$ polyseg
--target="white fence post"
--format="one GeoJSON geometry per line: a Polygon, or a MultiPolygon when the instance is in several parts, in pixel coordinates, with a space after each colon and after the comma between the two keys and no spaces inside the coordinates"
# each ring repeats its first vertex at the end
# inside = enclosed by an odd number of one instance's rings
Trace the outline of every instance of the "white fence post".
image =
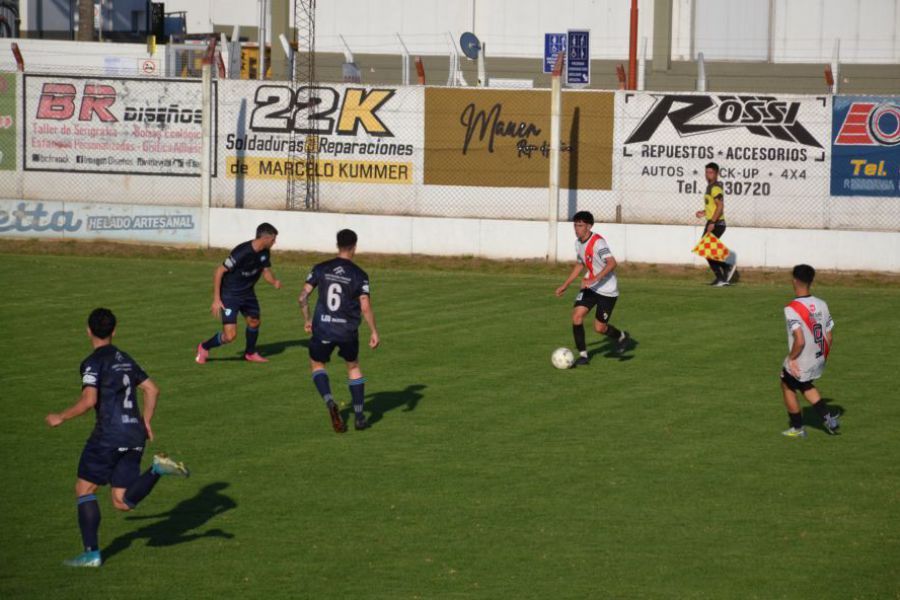
{"type": "Polygon", "coordinates": [[[637,84],[637,90],[642,91],[645,89],[646,70],[647,37],[643,37],[641,41],[641,49],[638,63],[637,84]]]}
{"type": "Polygon", "coordinates": [[[707,83],[705,67],[704,55],[701,51],[697,56],[698,77],[696,87],[696,92],[706,92],[707,87],[707,83]]]}
{"type": "Polygon", "coordinates": [[[548,220],[548,236],[547,259],[551,262],[557,262],[557,250],[559,198],[561,122],[561,76],[564,52],[560,52],[553,70],[551,82],[550,147],[549,163],[550,171],[549,175],[548,220]]]}
{"type": "Polygon", "coordinates": [[[410,64],[409,66],[410,55],[409,51],[404,42],[399,32],[395,33],[402,49],[401,56],[402,61],[401,72],[402,83],[405,87],[409,85],[410,75],[410,64]]]}
{"type": "Polygon", "coordinates": [[[212,88],[212,64],[205,60],[202,69],[202,114],[201,125],[202,135],[201,158],[201,243],[204,248],[210,248],[210,226],[211,180],[212,112],[213,107],[212,88]]]}
{"type": "Polygon", "coordinates": [[[266,59],[267,39],[268,34],[267,30],[268,4],[268,0],[260,0],[259,7],[259,15],[258,38],[259,42],[258,71],[258,80],[266,80],[267,63],[266,59]]]}
{"type": "Polygon", "coordinates": [[[831,66],[833,79],[832,94],[837,94],[839,90],[839,80],[840,76],[839,72],[840,56],[840,38],[836,38],[834,42],[832,61],[831,66]]]}

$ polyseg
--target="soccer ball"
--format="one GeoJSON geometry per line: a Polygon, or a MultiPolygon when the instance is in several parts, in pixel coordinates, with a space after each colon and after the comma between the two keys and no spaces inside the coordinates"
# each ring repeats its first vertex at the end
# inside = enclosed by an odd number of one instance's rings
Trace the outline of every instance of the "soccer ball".
{"type": "Polygon", "coordinates": [[[561,347],[554,351],[551,356],[551,361],[554,367],[561,369],[568,369],[573,366],[575,358],[573,352],[567,348],[561,347]]]}

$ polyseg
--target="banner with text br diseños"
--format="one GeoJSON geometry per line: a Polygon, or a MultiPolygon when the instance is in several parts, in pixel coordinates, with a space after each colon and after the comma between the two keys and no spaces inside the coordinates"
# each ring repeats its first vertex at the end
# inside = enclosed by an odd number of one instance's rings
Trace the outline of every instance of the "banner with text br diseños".
{"type": "Polygon", "coordinates": [[[26,171],[43,171],[143,175],[200,176],[202,102],[200,81],[47,76],[25,74],[24,79],[24,166],[26,171]]]}

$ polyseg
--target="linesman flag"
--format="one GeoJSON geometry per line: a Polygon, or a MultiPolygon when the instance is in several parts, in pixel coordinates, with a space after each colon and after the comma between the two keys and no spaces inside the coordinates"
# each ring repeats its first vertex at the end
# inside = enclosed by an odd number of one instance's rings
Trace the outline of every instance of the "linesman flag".
{"type": "Polygon", "coordinates": [[[729,256],[729,250],[716,236],[711,233],[707,233],[701,239],[699,243],[693,248],[692,252],[696,254],[702,258],[706,258],[719,261],[723,261],[729,256]]]}

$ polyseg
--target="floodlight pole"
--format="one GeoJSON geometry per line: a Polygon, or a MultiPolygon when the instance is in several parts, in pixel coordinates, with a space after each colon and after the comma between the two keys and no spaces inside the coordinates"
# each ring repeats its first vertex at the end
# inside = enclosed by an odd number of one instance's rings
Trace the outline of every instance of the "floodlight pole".
{"type": "Polygon", "coordinates": [[[561,129],[561,77],[564,60],[564,53],[562,50],[558,55],[552,73],[551,81],[550,146],[549,164],[550,170],[549,176],[548,217],[548,237],[547,258],[548,262],[556,262],[557,258],[558,219],[560,178],[560,151],[561,129]]]}

